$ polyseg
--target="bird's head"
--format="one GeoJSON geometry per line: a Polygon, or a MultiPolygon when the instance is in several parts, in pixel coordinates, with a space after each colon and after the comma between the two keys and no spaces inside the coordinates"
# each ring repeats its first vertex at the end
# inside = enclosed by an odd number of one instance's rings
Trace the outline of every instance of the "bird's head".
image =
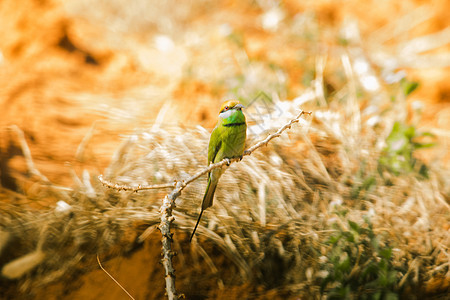
{"type": "Polygon", "coordinates": [[[239,101],[235,100],[230,100],[225,102],[224,102],[221,107],[219,115],[222,118],[226,118],[236,111],[241,111],[243,107],[244,108],[245,108],[239,101]]]}

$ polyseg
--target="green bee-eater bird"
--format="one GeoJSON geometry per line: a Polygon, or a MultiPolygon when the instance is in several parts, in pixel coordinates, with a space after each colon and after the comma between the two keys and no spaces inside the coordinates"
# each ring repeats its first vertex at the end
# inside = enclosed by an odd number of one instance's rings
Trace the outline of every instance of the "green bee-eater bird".
{"type": "MultiPolygon", "coordinates": [[[[219,162],[226,158],[242,157],[244,150],[246,135],[246,120],[241,108],[245,107],[236,100],[230,100],[222,104],[217,124],[211,134],[208,149],[208,164],[219,162]]],[[[214,194],[220,177],[226,169],[224,168],[217,168],[208,173],[208,181],[202,204],[201,211],[194,229],[190,238],[191,242],[204,210],[212,206],[214,194]]]]}

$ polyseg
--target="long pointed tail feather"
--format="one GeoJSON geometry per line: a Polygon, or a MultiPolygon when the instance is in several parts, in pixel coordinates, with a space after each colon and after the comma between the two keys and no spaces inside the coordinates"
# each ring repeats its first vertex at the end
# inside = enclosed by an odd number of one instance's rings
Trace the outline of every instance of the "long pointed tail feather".
{"type": "Polygon", "coordinates": [[[217,186],[218,180],[212,180],[210,176],[205,193],[202,203],[202,206],[201,211],[194,229],[191,235],[190,239],[190,243],[194,235],[200,221],[203,211],[208,208],[212,206],[213,202],[214,194],[217,186]]]}
{"type": "Polygon", "coordinates": [[[201,218],[203,211],[203,209],[202,209],[199,216],[196,224],[190,238],[190,242],[191,242],[196,230],[201,218]]]}
{"type": "Polygon", "coordinates": [[[202,210],[206,209],[212,206],[213,202],[214,194],[217,186],[218,180],[214,180],[210,177],[208,181],[207,187],[205,193],[202,203],[202,210]]]}

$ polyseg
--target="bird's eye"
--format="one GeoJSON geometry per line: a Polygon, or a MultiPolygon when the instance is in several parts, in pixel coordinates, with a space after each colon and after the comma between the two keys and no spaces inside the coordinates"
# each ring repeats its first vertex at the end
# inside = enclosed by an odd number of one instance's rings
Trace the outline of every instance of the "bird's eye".
{"type": "Polygon", "coordinates": [[[230,108],[227,106],[226,105],[224,109],[227,110],[230,108]]]}

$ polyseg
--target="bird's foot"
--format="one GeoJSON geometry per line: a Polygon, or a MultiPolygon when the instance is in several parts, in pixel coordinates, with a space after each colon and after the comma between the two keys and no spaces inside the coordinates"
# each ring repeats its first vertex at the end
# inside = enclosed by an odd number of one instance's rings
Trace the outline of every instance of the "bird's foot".
{"type": "Polygon", "coordinates": [[[225,158],[226,162],[226,165],[229,166],[230,166],[231,162],[229,158],[225,158]]]}

